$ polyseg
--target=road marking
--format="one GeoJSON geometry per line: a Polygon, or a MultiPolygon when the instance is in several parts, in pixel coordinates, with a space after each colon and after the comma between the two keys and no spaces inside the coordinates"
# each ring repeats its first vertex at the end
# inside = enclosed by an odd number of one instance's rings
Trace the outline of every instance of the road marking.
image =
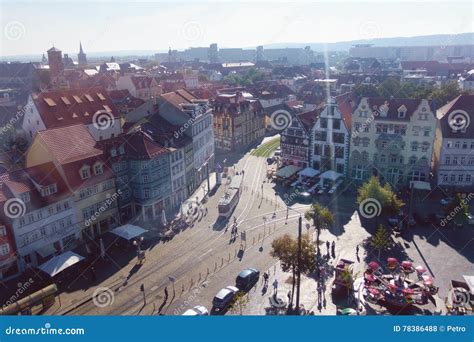
{"type": "Polygon", "coordinates": [[[153,292],[160,287],[158,285],[154,285],[156,286],[151,287],[150,291],[153,292]]]}

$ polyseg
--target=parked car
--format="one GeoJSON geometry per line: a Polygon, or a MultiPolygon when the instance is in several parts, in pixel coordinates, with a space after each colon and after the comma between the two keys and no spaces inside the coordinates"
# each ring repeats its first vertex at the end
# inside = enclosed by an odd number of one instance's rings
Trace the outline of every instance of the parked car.
{"type": "Polygon", "coordinates": [[[468,214],[466,215],[467,217],[467,224],[470,225],[474,225],[474,215],[472,214],[468,214]]]}
{"type": "Polygon", "coordinates": [[[239,290],[243,291],[247,291],[252,288],[255,283],[258,282],[259,277],[260,273],[259,271],[253,268],[249,268],[244,270],[239,273],[236,279],[236,286],[239,290]]]}
{"type": "Polygon", "coordinates": [[[387,219],[387,223],[388,222],[390,226],[398,226],[400,223],[400,221],[398,217],[390,217],[387,219]]]}
{"type": "Polygon", "coordinates": [[[280,156],[281,154],[281,149],[279,148],[275,150],[274,155],[275,156],[280,156]]]}
{"type": "Polygon", "coordinates": [[[267,160],[268,165],[269,164],[273,164],[275,160],[273,157],[268,157],[267,160]]]}
{"type": "Polygon", "coordinates": [[[185,311],[182,315],[185,316],[205,316],[209,315],[209,313],[206,307],[199,305],[185,311]]]}
{"type": "Polygon", "coordinates": [[[453,198],[449,197],[445,198],[444,198],[440,200],[440,204],[443,206],[446,206],[450,204],[453,200],[453,198]]]}
{"type": "Polygon", "coordinates": [[[213,311],[222,311],[228,308],[232,302],[235,296],[239,291],[240,290],[236,287],[232,286],[227,286],[219,291],[216,295],[213,300],[213,311]]]}

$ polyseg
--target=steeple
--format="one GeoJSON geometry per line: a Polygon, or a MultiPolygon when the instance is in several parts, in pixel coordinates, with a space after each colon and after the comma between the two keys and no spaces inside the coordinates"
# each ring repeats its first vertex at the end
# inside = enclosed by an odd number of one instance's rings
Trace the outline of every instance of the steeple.
{"type": "Polygon", "coordinates": [[[86,66],[87,64],[87,60],[86,55],[83,50],[81,41],[80,43],[80,50],[78,54],[78,64],[81,66],[86,66]]]}

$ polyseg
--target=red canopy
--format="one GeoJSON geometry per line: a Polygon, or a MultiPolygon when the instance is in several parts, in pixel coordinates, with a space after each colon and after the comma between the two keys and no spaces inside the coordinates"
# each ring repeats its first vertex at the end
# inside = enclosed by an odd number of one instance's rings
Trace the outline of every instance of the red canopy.
{"type": "Polygon", "coordinates": [[[426,276],[423,276],[423,283],[426,285],[432,285],[433,281],[432,277],[428,275],[424,275],[426,276]]]}
{"type": "Polygon", "coordinates": [[[375,271],[376,270],[380,268],[380,266],[377,262],[373,261],[368,264],[368,265],[371,269],[375,271]]]}
{"type": "Polygon", "coordinates": [[[407,268],[411,268],[412,266],[412,262],[408,261],[403,261],[401,264],[402,267],[407,268]]]}
{"type": "Polygon", "coordinates": [[[404,288],[402,292],[405,294],[413,294],[414,292],[414,290],[410,288],[406,288],[405,290],[404,288]]]}
{"type": "Polygon", "coordinates": [[[426,272],[426,268],[420,265],[415,268],[417,272],[417,273],[422,274],[426,272]]]}
{"type": "Polygon", "coordinates": [[[398,264],[398,260],[395,258],[388,258],[387,261],[388,264],[398,264]]]}
{"type": "Polygon", "coordinates": [[[370,273],[366,273],[365,272],[364,277],[367,281],[373,282],[375,281],[375,277],[371,274],[370,273]]]}

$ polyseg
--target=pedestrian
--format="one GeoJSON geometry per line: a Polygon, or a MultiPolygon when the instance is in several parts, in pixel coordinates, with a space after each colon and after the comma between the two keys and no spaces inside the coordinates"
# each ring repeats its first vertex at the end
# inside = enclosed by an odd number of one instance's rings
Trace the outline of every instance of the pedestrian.
{"type": "Polygon", "coordinates": [[[205,212],[206,217],[208,213],[208,209],[206,206],[205,211],[205,212]]]}
{"type": "Polygon", "coordinates": [[[330,244],[330,242],[328,241],[326,241],[327,251],[328,255],[329,254],[330,244]]]}
{"type": "Polygon", "coordinates": [[[277,295],[278,285],[278,281],[276,278],[274,282],[273,281],[274,294],[275,298],[277,295]]]}
{"type": "Polygon", "coordinates": [[[268,282],[269,276],[267,272],[264,272],[263,276],[264,280],[264,287],[268,286],[268,282]]]}
{"type": "Polygon", "coordinates": [[[291,303],[291,297],[292,299],[291,290],[289,290],[287,294],[288,299],[288,303],[291,303]]]}
{"type": "Polygon", "coordinates": [[[359,245],[357,245],[356,248],[356,256],[358,256],[359,252],[359,245]]]}

